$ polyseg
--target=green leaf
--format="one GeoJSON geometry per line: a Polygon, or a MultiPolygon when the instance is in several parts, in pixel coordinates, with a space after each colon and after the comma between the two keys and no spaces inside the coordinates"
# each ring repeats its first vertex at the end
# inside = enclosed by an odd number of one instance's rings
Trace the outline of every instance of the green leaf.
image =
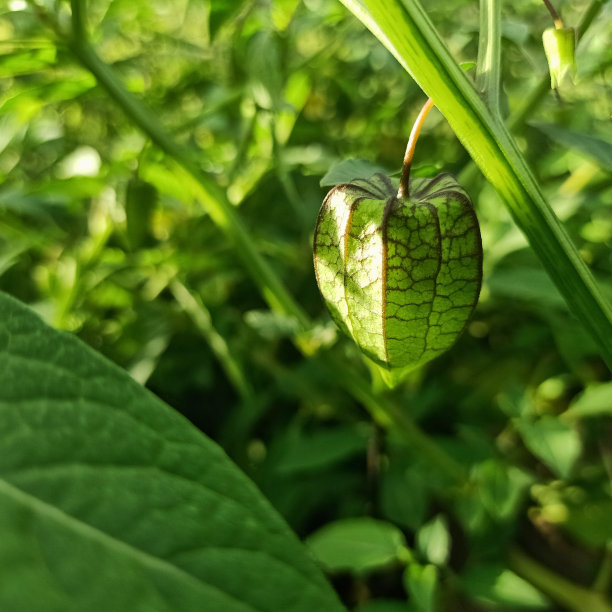
{"type": "Polygon", "coordinates": [[[607,383],[591,385],[571,402],[570,407],[562,415],[563,418],[572,419],[577,419],[594,417],[612,414],[612,383],[607,383]]]}
{"type": "Polygon", "coordinates": [[[409,596],[409,601],[411,605],[411,610],[418,612],[435,612],[436,608],[436,596],[438,589],[438,569],[433,565],[427,565],[423,566],[416,563],[411,563],[404,573],[404,583],[409,596]]]}
{"type": "Polygon", "coordinates": [[[576,507],[567,506],[568,514],[563,526],[571,535],[579,541],[595,549],[601,549],[612,540],[612,522],[610,518],[612,515],[612,499],[608,498],[594,501],[589,500],[576,507]]]}
{"type": "Polygon", "coordinates": [[[403,533],[392,524],[378,520],[363,517],[338,520],[326,525],[311,535],[306,541],[314,555],[325,568],[330,571],[350,571],[356,573],[366,572],[377,568],[386,566],[405,557],[406,553],[406,543],[403,533]]]}
{"type": "Polygon", "coordinates": [[[276,29],[281,31],[286,29],[290,23],[291,19],[301,0],[273,0],[270,8],[272,20],[276,29]]]}
{"type": "Polygon", "coordinates": [[[528,123],[544,134],[554,142],[563,148],[567,148],[579,152],[594,161],[604,169],[608,171],[612,171],[612,142],[603,139],[593,135],[565,128],[552,124],[534,121],[528,123]]]}
{"type": "Polygon", "coordinates": [[[76,339],[48,328],[28,308],[0,293],[0,567],[0,609],[24,612],[109,609],[114,611],[275,610],[341,610],[334,595],[291,532],[249,480],[228,459],[223,451],[185,420],[120,370],[76,339]]]}
{"type": "Polygon", "coordinates": [[[427,489],[428,479],[417,469],[408,469],[402,465],[397,457],[393,457],[394,460],[390,461],[389,467],[381,475],[381,494],[380,504],[385,517],[402,526],[415,530],[422,524],[427,505],[427,489]]]}
{"type": "Polygon", "coordinates": [[[281,64],[281,53],[278,40],[275,33],[271,31],[262,30],[255,33],[249,45],[248,61],[248,73],[251,79],[253,96],[258,105],[265,109],[279,109],[283,102],[283,82],[281,64]]]}
{"type": "Polygon", "coordinates": [[[46,46],[40,49],[26,50],[22,51],[18,50],[14,50],[10,53],[4,53],[0,54],[0,78],[4,78],[35,73],[42,71],[49,66],[55,63],[56,59],[56,48],[52,46],[46,46]]]}
{"type": "Polygon", "coordinates": [[[216,0],[210,3],[209,26],[210,34],[211,38],[214,38],[222,26],[237,12],[241,9],[243,3],[236,0],[216,0]]]}
{"type": "Polygon", "coordinates": [[[438,515],[426,524],[418,531],[416,539],[417,543],[417,547],[421,555],[432,564],[443,566],[445,565],[450,555],[450,548],[451,540],[446,520],[443,515],[438,515]]]}
{"type": "Polygon", "coordinates": [[[512,516],[517,509],[533,479],[527,474],[515,466],[507,465],[496,459],[491,459],[477,465],[473,471],[474,479],[478,485],[478,491],[481,502],[493,518],[506,519],[512,516]]]}
{"type": "Polygon", "coordinates": [[[531,305],[535,304],[549,311],[553,309],[567,311],[567,306],[562,296],[545,271],[539,268],[514,264],[510,266],[497,266],[487,278],[487,284],[493,296],[501,300],[506,299],[521,300],[531,305]]]}
{"type": "Polygon", "coordinates": [[[535,421],[526,419],[515,421],[517,427],[527,448],[557,475],[566,479],[570,474],[574,464],[582,452],[582,444],[579,434],[572,425],[564,422],[553,416],[546,415],[535,421]]]}
{"type": "Polygon", "coordinates": [[[404,601],[376,598],[378,599],[371,599],[360,605],[356,608],[356,612],[406,612],[406,602],[404,601]]]}
{"type": "Polygon", "coordinates": [[[275,340],[281,338],[293,337],[299,330],[299,323],[295,318],[272,311],[262,310],[250,310],[245,313],[244,320],[247,325],[258,332],[265,340],[275,340]]]}
{"type": "Polygon", "coordinates": [[[345,426],[335,428],[331,430],[322,430],[308,435],[297,432],[293,435],[288,436],[284,450],[277,459],[277,471],[282,474],[291,475],[309,471],[320,470],[359,454],[365,456],[368,437],[366,431],[359,431],[345,426]]]}
{"type": "Polygon", "coordinates": [[[345,159],[333,165],[320,181],[320,187],[335,186],[344,183],[349,183],[358,178],[368,179],[377,173],[386,173],[385,169],[364,159],[345,159]]]}
{"type": "Polygon", "coordinates": [[[491,565],[472,567],[461,576],[461,583],[468,594],[481,602],[496,605],[519,607],[530,609],[549,609],[550,603],[540,592],[512,571],[491,565]]]}

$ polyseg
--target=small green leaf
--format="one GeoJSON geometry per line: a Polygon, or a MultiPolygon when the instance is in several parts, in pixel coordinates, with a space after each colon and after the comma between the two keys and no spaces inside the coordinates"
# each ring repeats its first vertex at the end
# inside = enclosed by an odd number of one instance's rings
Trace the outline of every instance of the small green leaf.
{"type": "Polygon", "coordinates": [[[388,469],[381,474],[381,508],[385,517],[402,526],[415,530],[421,525],[425,515],[427,500],[427,479],[416,469],[407,469],[398,461],[391,461],[388,469]]]}
{"type": "Polygon", "coordinates": [[[513,515],[523,498],[533,479],[527,474],[515,466],[507,465],[498,460],[491,459],[477,465],[473,473],[474,479],[478,486],[478,491],[481,502],[493,518],[505,519],[513,515]]]}
{"type": "Polygon", "coordinates": [[[461,576],[461,583],[469,595],[482,602],[489,604],[534,609],[549,609],[550,603],[537,589],[513,572],[504,568],[491,565],[472,567],[461,576]]]}
{"type": "Polygon", "coordinates": [[[48,328],[28,308],[0,293],[0,568],[0,609],[27,612],[106,609],[114,611],[189,612],[196,610],[248,611],[253,610],[335,611],[342,609],[334,594],[293,534],[253,484],[229,460],[222,450],[183,418],[120,370],[75,338],[48,328]]]}
{"type": "Polygon", "coordinates": [[[349,571],[357,573],[365,572],[385,566],[404,558],[406,543],[403,533],[392,524],[378,520],[363,517],[339,520],[328,524],[307,538],[306,542],[319,562],[329,571],[349,571]]]}
{"type": "Polygon", "coordinates": [[[245,323],[250,327],[255,330],[264,338],[268,340],[275,340],[279,338],[293,337],[300,330],[299,323],[295,318],[272,311],[258,310],[250,310],[244,314],[245,323]]]}
{"type": "Polygon", "coordinates": [[[209,25],[210,37],[214,38],[222,26],[231,19],[232,16],[241,9],[242,3],[235,0],[216,0],[210,3],[209,25]]]}
{"type": "Polygon", "coordinates": [[[272,31],[260,30],[254,34],[249,46],[248,60],[248,73],[251,79],[253,97],[258,105],[265,109],[279,109],[284,102],[283,93],[283,82],[281,62],[281,52],[276,34],[272,31]]]}
{"type": "Polygon", "coordinates": [[[569,477],[574,464],[582,452],[582,444],[579,434],[572,425],[564,422],[553,416],[546,415],[535,421],[524,419],[515,421],[519,431],[527,448],[557,475],[563,478],[569,477]]]}
{"type": "Polygon", "coordinates": [[[562,417],[569,419],[577,419],[594,417],[612,414],[612,383],[604,383],[590,386],[572,401],[568,410],[563,413],[562,417]]]}
{"type": "Polygon", "coordinates": [[[287,28],[295,11],[299,4],[300,0],[273,0],[270,7],[272,20],[276,29],[281,31],[287,28]]]}
{"type": "Polygon", "coordinates": [[[442,566],[446,564],[450,554],[450,548],[451,540],[446,521],[443,515],[438,515],[422,527],[417,534],[417,546],[421,555],[431,563],[442,566]]]}
{"type": "Polygon", "coordinates": [[[333,165],[320,181],[320,186],[323,187],[335,186],[344,183],[349,183],[356,179],[361,178],[368,179],[377,173],[387,171],[383,168],[376,165],[367,160],[361,159],[345,159],[333,165]]]}
{"type": "Polygon", "coordinates": [[[367,444],[367,431],[361,431],[345,426],[316,432],[309,435],[299,433],[289,436],[283,452],[279,453],[277,460],[277,469],[280,474],[293,475],[307,471],[321,470],[360,453],[365,456],[367,444]]]}
{"type": "Polygon", "coordinates": [[[405,601],[378,598],[376,599],[371,599],[358,606],[355,610],[358,612],[406,612],[407,610],[405,601]]]}
{"type": "Polygon", "coordinates": [[[566,506],[568,513],[567,519],[563,522],[563,527],[575,538],[586,545],[596,549],[602,549],[608,542],[612,541],[612,522],[610,518],[612,515],[612,499],[608,498],[593,501],[589,500],[578,506],[566,506]]]}
{"type": "Polygon", "coordinates": [[[573,28],[548,28],[543,33],[543,44],[548,63],[551,80],[551,89],[557,89],[567,74],[573,79],[576,71],[575,50],[575,44],[576,36],[573,28]]]}

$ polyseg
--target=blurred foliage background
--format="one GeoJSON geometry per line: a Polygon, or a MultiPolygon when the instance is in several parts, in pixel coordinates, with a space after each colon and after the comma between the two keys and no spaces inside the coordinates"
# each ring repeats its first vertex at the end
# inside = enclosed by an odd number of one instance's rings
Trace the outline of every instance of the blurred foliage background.
{"type": "MultiPolygon", "coordinates": [[[[480,220],[485,253],[483,290],[474,318],[452,351],[412,375],[388,400],[417,422],[438,446],[464,467],[470,478],[460,487],[395,431],[381,428],[330,372],[325,356],[335,354],[365,383],[370,377],[354,346],[335,331],[316,288],[311,249],[314,222],[326,191],[320,180],[343,159],[359,158],[393,173],[399,171],[408,133],[425,96],[381,45],[336,0],[169,0],[160,1],[90,0],[86,23],[96,50],[132,92],[149,106],[172,137],[197,152],[199,163],[227,193],[256,245],[315,323],[308,333],[305,356],[295,348],[296,321],[271,312],[233,247],[200,202],[198,186],[173,158],[159,151],[71,53],[65,42],[70,7],[66,2],[10,0],[0,12],[0,288],[31,305],[52,325],[73,332],[124,368],[217,441],[255,482],[322,561],[345,604],[363,610],[559,610],[512,561],[519,549],[564,579],[605,593],[610,587],[612,523],[612,381],[591,340],[573,317],[490,186],[469,167],[469,158],[437,110],[430,115],[417,147],[415,173],[429,176],[443,169],[465,178],[480,220]]],[[[557,94],[549,91],[525,116],[514,132],[547,196],[607,294],[612,297],[612,7],[608,1],[579,44],[577,82],[565,82],[557,94]]],[[[551,20],[542,2],[521,0],[504,4],[503,81],[507,113],[517,110],[548,71],[540,36],[551,20]]],[[[430,0],[426,8],[458,62],[475,61],[478,41],[478,2],[430,0]]],[[[567,26],[577,25],[589,1],[556,2],[567,26]]]]}

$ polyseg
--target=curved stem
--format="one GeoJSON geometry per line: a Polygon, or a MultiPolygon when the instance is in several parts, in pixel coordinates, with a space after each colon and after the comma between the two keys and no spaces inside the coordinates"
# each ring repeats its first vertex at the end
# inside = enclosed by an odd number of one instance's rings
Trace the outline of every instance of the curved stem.
{"type": "Polygon", "coordinates": [[[416,145],[423,124],[429,112],[434,105],[432,98],[429,98],[421,110],[413,126],[407,146],[403,162],[402,172],[397,198],[409,198],[409,187],[410,171],[416,145]]]}

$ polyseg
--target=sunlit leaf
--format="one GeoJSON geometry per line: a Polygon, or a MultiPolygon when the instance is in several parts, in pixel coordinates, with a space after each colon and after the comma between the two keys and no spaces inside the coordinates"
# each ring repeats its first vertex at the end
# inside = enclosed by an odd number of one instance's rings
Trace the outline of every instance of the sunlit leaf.
{"type": "Polygon", "coordinates": [[[359,573],[385,566],[397,561],[401,556],[406,543],[402,532],[396,527],[390,523],[368,518],[355,518],[335,521],[326,525],[310,536],[307,540],[308,545],[319,562],[330,571],[338,571],[343,570],[359,573]]]}

